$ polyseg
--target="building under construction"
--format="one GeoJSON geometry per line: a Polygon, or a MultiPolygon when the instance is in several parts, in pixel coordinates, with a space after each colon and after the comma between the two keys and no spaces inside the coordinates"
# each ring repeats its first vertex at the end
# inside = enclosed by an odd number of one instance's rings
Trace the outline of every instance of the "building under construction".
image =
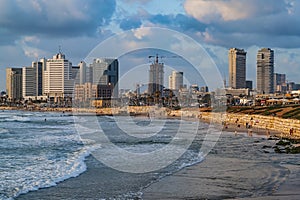
{"type": "MultiPolygon", "coordinates": [[[[158,92],[162,93],[164,86],[163,87],[164,81],[164,65],[163,63],[159,63],[158,56],[157,54],[154,61],[150,66],[149,75],[148,93],[148,94],[152,95],[158,92]]],[[[155,56],[149,56],[149,58],[153,57],[155,56]]]]}

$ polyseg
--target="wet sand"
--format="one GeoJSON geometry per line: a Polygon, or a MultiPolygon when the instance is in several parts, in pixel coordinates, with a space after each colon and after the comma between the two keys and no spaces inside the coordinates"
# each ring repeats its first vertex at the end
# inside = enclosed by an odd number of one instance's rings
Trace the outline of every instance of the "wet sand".
{"type": "Polygon", "coordinates": [[[296,200],[300,199],[300,171],[299,167],[292,165],[284,165],[289,170],[289,174],[285,181],[280,185],[271,189],[271,194],[251,197],[251,190],[248,192],[250,197],[237,197],[241,195],[237,192],[242,188],[246,191],[256,187],[260,187],[260,185],[253,185],[251,181],[245,181],[245,179],[265,179],[266,183],[273,180],[269,177],[264,177],[264,171],[268,170],[267,166],[261,166],[259,169],[257,163],[244,160],[227,159],[209,155],[202,164],[189,167],[181,171],[163,179],[147,188],[143,192],[143,199],[174,199],[172,200],[181,199],[234,199],[257,200],[280,200],[285,199],[292,200],[296,200]],[[233,167],[234,170],[230,173],[229,173],[223,169],[232,168],[232,164],[237,164],[238,166],[233,167]],[[228,186],[229,187],[224,187],[222,183],[220,183],[226,181],[228,186]],[[241,179],[236,179],[239,175],[241,179]]]}

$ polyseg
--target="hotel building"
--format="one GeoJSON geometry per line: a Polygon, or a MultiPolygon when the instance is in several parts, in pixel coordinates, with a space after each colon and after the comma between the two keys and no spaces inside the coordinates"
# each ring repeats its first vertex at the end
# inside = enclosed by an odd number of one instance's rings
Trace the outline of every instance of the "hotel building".
{"type": "Polygon", "coordinates": [[[47,59],[46,66],[44,73],[44,79],[43,83],[44,87],[44,94],[49,98],[55,102],[57,102],[63,100],[68,97],[72,97],[73,90],[74,86],[74,79],[72,79],[72,63],[70,62],[66,59],[64,54],[60,53],[59,53],[55,55],[54,55],[52,59],[47,59]]]}

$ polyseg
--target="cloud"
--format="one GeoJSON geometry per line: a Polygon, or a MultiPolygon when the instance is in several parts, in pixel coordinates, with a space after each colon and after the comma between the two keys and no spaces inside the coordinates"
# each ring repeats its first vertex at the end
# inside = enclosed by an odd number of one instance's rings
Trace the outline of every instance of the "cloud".
{"type": "Polygon", "coordinates": [[[225,47],[230,47],[234,46],[246,48],[253,45],[262,46],[266,46],[284,48],[297,48],[300,44],[300,27],[295,25],[300,23],[300,2],[292,0],[277,0],[275,5],[273,0],[263,0],[265,1],[253,0],[249,1],[245,0],[210,1],[203,0],[193,1],[195,0],[185,0],[184,7],[187,14],[207,26],[205,30],[198,30],[195,36],[199,40],[203,41],[209,44],[217,45],[225,47]]]}
{"type": "Polygon", "coordinates": [[[128,18],[121,21],[120,25],[119,25],[122,30],[128,30],[138,28],[142,25],[142,21],[139,19],[135,17],[131,17],[133,18],[128,18]]]}
{"type": "Polygon", "coordinates": [[[157,14],[151,15],[150,13],[146,13],[146,11],[143,11],[141,16],[140,12],[136,15],[132,16],[132,17],[121,20],[120,24],[120,28],[123,30],[127,30],[139,28],[143,26],[146,22],[150,22],[147,24],[152,26],[166,27],[174,29],[178,31],[204,31],[207,26],[192,17],[181,14],[171,15],[173,14],[165,15],[161,14],[157,14]]]}
{"type": "Polygon", "coordinates": [[[218,21],[231,21],[238,20],[265,15],[286,11],[286,3],[282,0],[277,0],[275,5],[274,0],[263,0],[265,1],[257,0],[236,0],[218,1],[196,0],[198,1],[192,0],[186,0],[184,4],[185,9],[188,14],[194,17],[200,21],[207,23],[218,21]]]}
{"type": "MultiPolygon", "coordinates": [[[[98,26],[103,26],[108,24],[115,10],[116,5],[115,0],[91,0],[87,1],[83,0],[67,0],[63,1],[55,0],[50,1],[42,0],[2,0],[0,3],[0,32],[1,36],[12,42],[21,36],[26,35],[41,35],[49,37],[67,37],[83,35],[91,35],[95,34],[98,26]],[[10,37],[11,33],[14,37],[10,37]]],[[[4,42],[1,39],[0,42],[4,42]]]]}

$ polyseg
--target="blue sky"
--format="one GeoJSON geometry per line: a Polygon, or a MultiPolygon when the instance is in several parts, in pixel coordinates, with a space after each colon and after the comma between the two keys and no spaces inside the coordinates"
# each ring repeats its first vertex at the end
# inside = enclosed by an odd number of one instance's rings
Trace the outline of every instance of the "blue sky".
{"type": "MultiPolygon", "coordinates": [[[[244,48],[247,52],[247,78],[255,82],[256,64],[256,53],[259,48],[269,47],[275,50],[275,72],[286,73],[289,81],[299,82],[300,56],[300,1],[294,0],[226,0],[222,1],[190,0],[69,0],[62,1],[56,0],[49,1],[42,0],[0,0],[0,90],[5,90],[5,67],[15,67],[30,66],[32,61],[44,57],[49,58],[58,51],[58,46],[62,45],[62,50],[75,65],[86,57],[99,43],[116,34],[134,29],[136,33],[147,34],[142,27],[154,27],[167,28],[189,36],[204,47],[214,61],[222,75],[227,75],[228,71],[227,50],[231,47],[244,48]]],[[[123,63],[124,68],[128,71],[135,65],[148,64],[147,54],[155,52],[143,52],[143,54],[131,54],[127,60],[131,65],[123,63]]],[[[168,65],[176,65],[176,61],[169,61],[168,65]]],[[[167,39],[162,37],[157,39],[163,42],[167,39]]],[[[134,46],[134,41],[126,43],[134,46]]],[[[187,66],[178,67],[184,70],[187,66]]]]}

